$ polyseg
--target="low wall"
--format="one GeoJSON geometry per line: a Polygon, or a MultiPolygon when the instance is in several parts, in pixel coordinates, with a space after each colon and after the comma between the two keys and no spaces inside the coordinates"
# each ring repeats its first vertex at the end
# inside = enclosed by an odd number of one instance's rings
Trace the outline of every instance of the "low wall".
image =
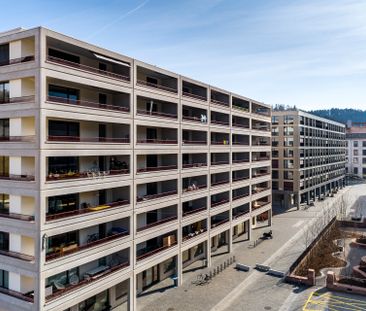
{"type": "Polygon", "coordinates": [[[308,269],[308,272],[306,277],[300,276],[293,274],[287,275],[285,278],[286,281],[290,283],[303,284],[308,286],[312,286],[316,285],[315,269],[308,269]]]}
{"type": "Polygon", "coordinates": [[[342,292],[353,293],[362,295],[366,295],[366,287],[361,287],[353,285],[338,283],[334,272],[330,270],[327,274],[326,283],[326,288],[330,289],[331,290],[342,292]]]}

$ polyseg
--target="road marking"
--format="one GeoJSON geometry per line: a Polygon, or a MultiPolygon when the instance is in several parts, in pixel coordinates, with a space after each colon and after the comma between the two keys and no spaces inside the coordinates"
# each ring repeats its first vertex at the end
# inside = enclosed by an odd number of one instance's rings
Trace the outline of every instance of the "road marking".
{"type": "Polygon", "coordinates": [[[291,293],[286,299],[283,303],[278,311],[288,311],[293,310],[292,307],[293,302],[295,301],[298,295],[297,293],[291,292],[291,293]]]}
{"type": "Polygon", "coordinates": [[[298,222],[293,225],[291,226],[295,228],[296,228],[301,226],[304,222],[304,220],[299,220],[298,222]]]}

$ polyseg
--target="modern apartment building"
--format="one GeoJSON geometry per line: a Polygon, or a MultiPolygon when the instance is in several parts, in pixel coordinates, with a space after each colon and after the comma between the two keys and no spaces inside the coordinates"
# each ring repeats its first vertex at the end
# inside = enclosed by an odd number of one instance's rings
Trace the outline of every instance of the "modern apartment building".
{"type": "Polygon", "coordinates": [[[346,131],[347,147],[347,165],[346,170],[349,176],[355,176],[361,178],[366,178],[366,123],[356,123],[348,122],[346,131]]]}
{"type": "Polygon", "coordinates": [[[267,105],[80,41],[43,28],[16,29],[0,35],[0,310],[70,310],[136,310],[137,297],[152,285],[167,278],[175,278],[179,286],[184,278],[184,269],[199,261],[210,267],[211,256],[226,247],[230,253],[234,239],[250,239],[254,229],[271,223],[271,146],[271,110],[267,105]]]}
{"type": "Polygon", "coordinates": [[[273,204],[280,205],[285,208],[298,207],[304,203],[308,204],[317,198],[322,199],[327,195],[331,195],[339,188],[344,186],[345,178],[345,153],[346,149],[345,132],[345,125],[334,121],[319,117],[309,113],[295,109],[287,109],[285,110],[274,110],[272,114],[272,174],[273,204]]]}

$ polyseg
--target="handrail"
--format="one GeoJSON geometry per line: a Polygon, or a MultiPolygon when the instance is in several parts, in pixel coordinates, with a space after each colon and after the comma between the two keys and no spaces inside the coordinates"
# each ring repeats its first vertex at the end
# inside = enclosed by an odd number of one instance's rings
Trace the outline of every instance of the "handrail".
{"type": "Polygon", "coordinates": [[[253,158],[252,160],[253,162],[256,161],[254,162],[259,161],[266,161],[270,160],[270,157],[261,157],[257,158],[253,158]]]}
{"type": "Polygon", "coordinates": [[[129,112],[131,108],[127,107],[114,105],[101,104],[101,103],[83,100],[78,100],[66,98],[55,96],[47,96],[47,101],[51,102],[55,102],[64,104],[68,104],[81,106],[85,107],[98,108],[107,110],[111,110],[123,112],[129,112]]]}
{"type": "Polygon", "coordinates": [[[247,194],[236,195],[238,196],[233,196],[232,200],[234,200],[232,201],[236,200],[249,196],[249,193],[245,193],[247,194]]]}
{"type": "Polygon", "coordinates": [[[0,287],[0,293],[16,298],[27,302],[34,303],[34,298],[30,296],[27,296],[27,295],[17,291],[12,290],[2,287],[0,287]]]}
{"type": "Polygon", "coordinates": [[[196,189],[192,189],[190,191],[188,188],[190,185],[188,187],[184,188],[183,189],[184,192],[189,192],[193,191],[200,190],[207,188],[207,184],[198,184],[200,185],[196,185],[196,189]]]}
{"type": "Polygon", "coordinates": [[[254,173],[256,174],[252,175],[252,178],[256,178],[269,175],[271,174],[268,172],[264,172],[266,173],[254,173]]]}
{"type": "Polygon", "coordinates": [[[213,145],[230,145],[230,143],[229,139],[223,139],[225,140],[221,140],[215,141],[217,140],[211,140],[211,142],[209,142],[213,145]]]}
{"type": "Polygon", "coordinates": [[[208,208],[205,206],[203,207],[198,208],[185,212],[183,210],[183,216],[185,216],[199,212],[204,210],[208,208]]]}
{"type": "Polygon", "coordinates": [[[228,106],[229,108],[230,104],[216,99],[211,98],[211,103],[220,104],[218,105],[228,106]]]}
{"type": "Polygon", "coordinates": [[[229,218],[222,220],[216,223],[211,223],[211,228],[214,228],[219,226],[229,221],[229,218]]]}
{"type": "Polygon", "coordinates": [[[0,136],[0,142],[35,142],[35,135],[26,135],[24,136],[0,136]]]}
{"type": "MultiPolygon", "coordinates": [[[[89,207],[87,208],[74,210],[72,211],[65,212],[54,214],[50,214],[46,215],[46,221],[54,220],[62,218],[65,218],[78,215],[82,215],[88,213],[99,212],[105,210],[95,211],[91,209],[93,207],[89,207]]],[[[130,203],[130,201],[128,200],[120,200],[122,201],[117,201],[109,203],[107,203],[102,205],[109,206],[110,209],[111,208],[126,205],[130,203]]],[[[93,206],[96,207],[98,206],[93,206]]]]}
{"type": "Polygon", "coordinates": [[[202,116],[187,116],[183,115],[182,118],[184,120],[188,120],[198,122],[204,124],[208,125],[207,124],[207,122],[202,122],[201,117],[202,116]]]}
{"type": "Polygon", "coordinates": [[[249,129],[249,127],[250,129],[249,124],[248,125],[246,124],[232,123],[232,126],[243,128],[245,128],[249,129]]]}
{"type": "Polygon", "coordinates": [[[230,121],[223,121],[211,119],[211,123],[223,125],[229,125],[230,123],[230,121]]]}
{"type": "Polygon", "coordinates": [[[206,97],[199,95],[188,92],[183,91],[182,94],[184,96],[193,98],[203,101],[207,101],[207,97],[206,97]]]}
{"type": "Polygon", "coordinates": [[[18,58],[11,59],[0,62],[0,66],[4,66],[9,65],[22,63],[32,61],[36,60],[35,59],[34,55],[28,55],[30,56],[26,56],[18,58]]]}
{"type": "Polygon", "coordinates": [[[0,174],[0,179],[4,180],[19,181],[35,181],[35,177],[30,175],[25,175],[7,174],[0,174]]]}
{"type": "Polygon", "coordinates": [[[35,257],[34,256],[22,253],[8,250],[1,250],[0,248],[0,255],[1,255],[18,259],[25,261],[31,262],[34,261],[35,257]]]}
{"type": "Polygon", "coordinates": [[[141,109],[138,109],[137,112],[137,114],[145,115],[156,116],[166,117],[168,118],[177,119],[177,114],[170,113],[166,113],[154,111],[150,111],[141,109]]]}
{"type": "Polygon", "coordinates": [[[0,104],[9,104],[16,103],[27,102],[34,101],[35,99],[35,95],[27,95],[29,96],[12,97],[5,100],[0,100],[0,104]]]}
{"type": "Polygon", "coordinates": [[[88,142],[109,143],[129,143],[131,139],[127,138],[120,138],[100,137],[90,137],[70,136],[63,136],[49,135],[47,138],[48,141],[65,142],[88,142]]]}
{"type": "Polygon", "coordinates": [[[83,250],[88,249],[106,242],[112,241],[119,238],[130,234],[129,233],[128,231],[124,231],[126,232],[123,232],[111,235],[104,238],[99,239],[95,241],[78,246],[73,249],[68,250],[63,252],[55,252],[48,254],[46,254],[46,261],[48,261],[52,260],[72,254],[83,250]]]}
{"type": "Polygon", "coordinates": [[[222,200],[212,203],[211,204],[211,208],[214,207],[224,204],[228,203],[230,200],[228,199],[220,199],[222,200]]]}
{"type": "Polygon", "coordinates": [[[238,213],[234,215],[233,214],[234,219],[235,219],[250,212],[250,210],[245,210],[247,211],[241,211],[238,213]]]}
{"type": "Polygon", "coordinates": [[[177,144],[178,142],[179,141],[175,140],[159,139],[139,139],[138,138],[137,143],[141,143],[156,144],[177,144]]]}
{"type": "Polygon", "coordinates": [[[168,165],[164,166],[148,167],[143,168],[139,168],[137,169],[137,173],[141,173],[148,172],[157,171],[166,170],[177,169],[177,165],[168,165]]]}
{"type": "Polygon", "coordinates": [[[124,268],[129,266],[129,261],[124,261],[126,262],[121,263],[102,272],[95,276],[87,278],[85,278],[79,282],[80,283],[74,285],[68,284],[64,289],[60,290],[58,290],[50,295],[46,296],[46,302],[48,302],[54,299],[63,295],[64,294],[81,287],[85,285],[98,280],[116,271],[124,268]]]}
{"type": "Polygon", "coordinates": [[[200,235],[206,232],[207,232],[207,228],[203,228],[200,230],[196,230],[198,231],[188,233],[186,236],[182,236],[182,240],[183,242],[200,235]]]}
{"type": "Polygon", "coordinates": [[[185,168],[198,167],[207,166],[207,163],[186,163],[188,164],[183,164],[182,167],[185,168]]]}
{"type": "Polygon", "coordinates": [[[232,178],[234,183],[235,182],[242,180],[246,180],[249,179],[249,176],[242,176],[238,177],[234,177],[232,178]]]}
{"type": "Polygon", "coordinates": [[[136,256],[136,260],[138,261],[144,259],[153,255],[159,252],[163,251],[176,245],[177,245],[177,242],[175,242],[168,246],[166,246],[160,247],[153,250],[149,252],[142,254],[138,256],[136,256]]]}
{"type": "Polygon", "coordinates": [[[153,227],[160,225],[164,223],[170,222],[171,221],[177,219],[177,215],[173,216],[167,217],[150,224],[148,224],[142,227],[138,228],[137,227],[137,232],[139,232],[150,228],[153,227]]]}
{"type": "Polygon", "coordinates": [[[136,83],[139,85],[151,87],[156,88],[173,93],[178,93],[178,90],[174,88],[166,86],[160,84],[156,84],[142,80],[140,80],[138,79],[136,83]]]}
{"type": "Polygon", "coordinates": [[[230,164],[230,163],[229,159],[228,161],[219,161],[211,162],[211,165],[215,166],[216,165],[223,165],[230,164]]]}
{"type": "Polygon", "coordinates": [[[227,179],[219,181],[211,182],[211,186],[215,186],[228,183],[230,182],[230,179],[227,179]]]}
{"type": "Polygon", "coordinates": [[[206,145],[207,143],[207,141],[191,140],[183,140],[183,143],[186,144],[197,144],[206,145]]]}
{"type": "Polygon", "coordinates": [[[30,215],[26,215],[14,213],[10,213],[8,210],[0,209],[0,217],[11,219],[21,220],[24,221],[34,221],[35,217],[30,215]]]}
{"type": "Polygon", "coordinates": [[[246,111],[244,112],[249,112],[249,106],[248,108],[237,105],[233,103],[232,106],[232,107],[236,109],[246,111]]]}
{"type": "Polygon", "coordinates": [[[234,141],[231,143],[234,145],[244,145],[249,146],[249,142],[234,141]]]}
{"type": "Polygon", "coordinates": [[[110,169],[109,171],[91,172],[88,171],[84,172],[76,172],[72,174],[67,174],[69,173],[63,174],[51,174],[47,176],[46,177],[46,181],[57,181],[70,179],[89,178],[102,178],[110,176],[126,174],[127,174],[131,173],[129,169],[110,169]]]}
{"type": "Polygon", "coordinates": [[[264,188],[259,188],[258,186],[258,188],[254,190],[255,189],[252,189],[252,193],[256,194],[262,192],[267,191],[265,190],[270,190],[271,188],[270,187],[264,188]]]}
{"type": "Polygon", "coordinates": [[[89,66],[83,64],[77,63],[48,55],[47,57],[47,61],[53,62],[59,64],[69,66],[74,68],[79,69],[107,76],[113,78],[121,80],[125,82],[129,82],[130,81],[130,77],[108,71],[103,70],[89,66]]]}
{"type": "Polygon", "coordinates": [[[148,200],[160,198],[166,196],[177,194],[177,190],[171,190],[173,191],[169,191],[156,194],[150,195],[146,195],[138,197],[137,198],[137,202],[141,202],[145,200],[148,200]]]}
{"type": "Polygon", "coordinates": [[[249,162],[249,159],[235,159],[231,161],[234,163],[238,163],[249,162]]]}

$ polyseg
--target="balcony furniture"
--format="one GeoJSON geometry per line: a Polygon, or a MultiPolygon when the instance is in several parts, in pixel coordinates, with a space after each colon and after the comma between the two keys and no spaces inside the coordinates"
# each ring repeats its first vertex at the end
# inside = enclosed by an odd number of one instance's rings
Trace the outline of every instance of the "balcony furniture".
{"type": "Polygon", "coordinates": [[[49,287],[48,285],[45,289],[45,296],[48,296],[53,294],[53,287],[51,284],[49,287]]]}
{"type": "Polygon", "coordinates": [[[91,211],[98,211],[103,210],[111,207],[108,205],[100,205],[98,206],[92,207],[88,207],[88,210],[91,211]]]}
{"type": "Polygon", "coordinates": [[[78,248],[78,244],[77,243],[73,243],[66,246],[62,247],[61,247],[60,251],[61,255],[62,257],[64,253],[71,252],[77,249],[78,248]]]}
{"type": "Polygon", "coordinates": [[[119,234],[128,233],[128,230],[121,227],[112,227],[108,234],[109,235],[115,235],[119,234]]]}
{"type": "Polygon", "coordinates": [[[102,265],[90,270],[84,274],[84,279],[87,279],[92,278],[92,279],[96,277],[100,274],[109,269],[111,267],[102,265]]]}
{"type": "Polygon", "coordinates": [[[169,247],[176,243],[176,240],[174,235],[169,236],[165,237],[163,239],[163,247],[169,247]]]}

